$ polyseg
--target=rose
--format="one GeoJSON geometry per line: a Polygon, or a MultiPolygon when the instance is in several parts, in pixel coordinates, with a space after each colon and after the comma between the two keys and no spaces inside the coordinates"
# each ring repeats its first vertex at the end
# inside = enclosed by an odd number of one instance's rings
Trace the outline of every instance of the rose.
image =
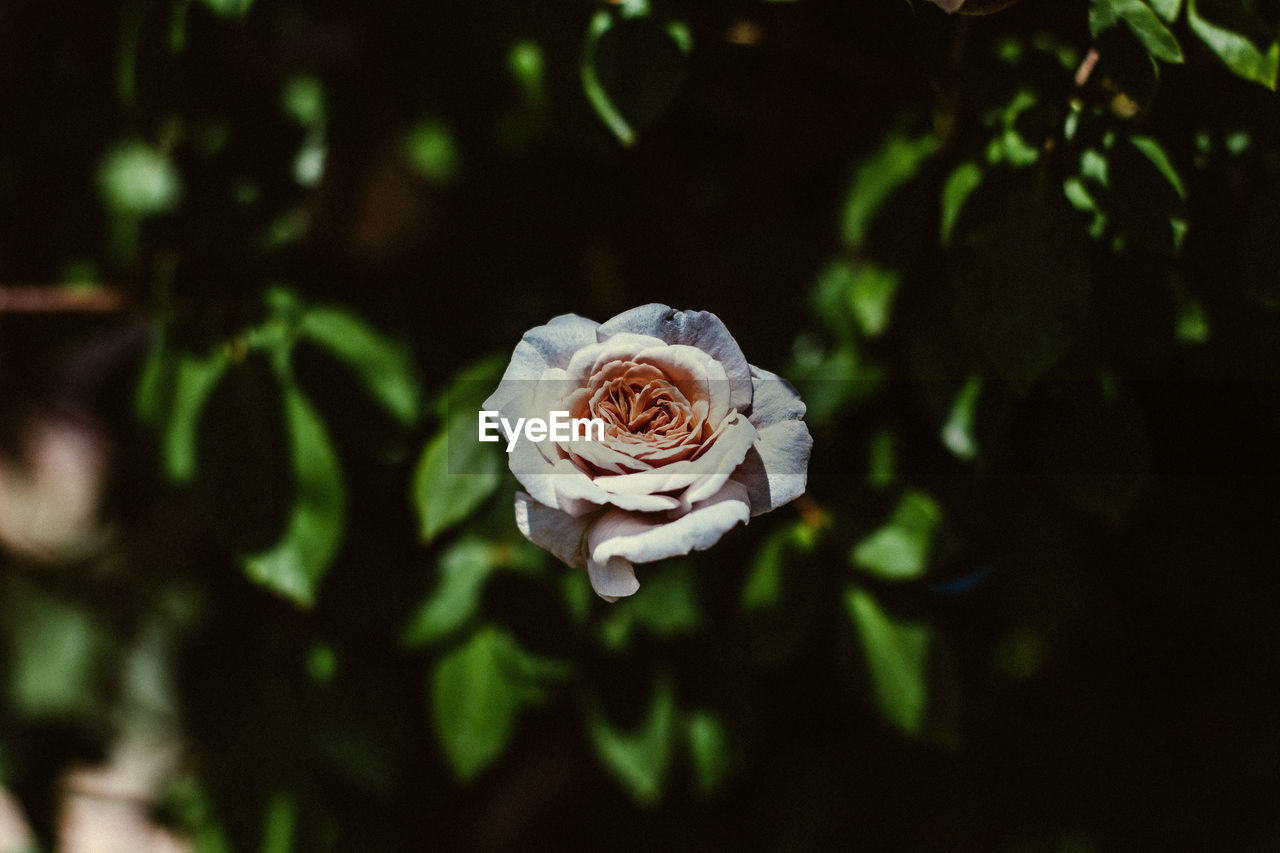
{"type": "Polygon", "coordinates": [[[527,491],[516,494],[517,525],[527,538],[574,568],[586,568],[595,592],[608,601],[632,594],[639,588],[632,566],[711,547],[730,529],[803,494],[812,440],[802,419],[806,408],[787,381],[749,364],[727,328],[713,313],[680,311],[652,303],[626,312],[601,325],[577,315],[562,315],[524,334],[498,387],[483,406],[513,424],[520,418],[546,418],[553,412],[568,412],[571,418],[599,418],[607,424],[603,441],[528,440],[522,435],[509,448],[509,467],[527,491]]]}

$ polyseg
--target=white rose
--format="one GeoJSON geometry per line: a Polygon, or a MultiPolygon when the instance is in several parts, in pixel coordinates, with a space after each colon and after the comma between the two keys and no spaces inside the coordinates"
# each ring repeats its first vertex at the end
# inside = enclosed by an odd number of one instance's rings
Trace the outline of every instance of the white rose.
{"type": "Polygon", "coordinates": [[[554,412],[568,412],[571,418],[598,418],[606,423],[604,440],[529,440],[517,434],[509,455],[510,468],[527,491],[516,495],[516,520],[524,535],[574,568],[586,568],[595,592],[608,601],[635,593],[639,586],[632,566],[711,547],[732,527],[797,498],[804,492],[812,439],[802,419],[806,408],[787,381],[750,365],[724,324],[711,312],[681,312],[653,303],[622,313],[602,325],[576,315],[563,315],[524,334],[497,389],[483,405],[513,425],[519,418],[548,418],[554,412]]]}

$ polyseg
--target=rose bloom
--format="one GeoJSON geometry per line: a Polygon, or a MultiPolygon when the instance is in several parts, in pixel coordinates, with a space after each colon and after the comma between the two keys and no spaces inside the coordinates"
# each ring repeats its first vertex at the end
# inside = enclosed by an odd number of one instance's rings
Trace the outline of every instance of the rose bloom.
{"type": "Polygon", "coordinates": [[[509,452],[509,466],[526,491],[517,493],[514,513],[525,537],[575,568],[586,568],[596,594],[609,601],[635,593],[639,586],[632,566],[711,547],[732,527],[797,498],[804,492],[812,439],[802,419],[806,407],[788,382],[749,364],[726,326],[713,313],[676,310],[652,303],[627,311],[602,324],[574,315],[562,315],[524,334],[497,389],[483,405],[514,425],[517,418],[549,418],[551,412],[567,411],[571,418],[598,418],[606,424],[604,440],[532,441],[520,434],[509,452]]]}

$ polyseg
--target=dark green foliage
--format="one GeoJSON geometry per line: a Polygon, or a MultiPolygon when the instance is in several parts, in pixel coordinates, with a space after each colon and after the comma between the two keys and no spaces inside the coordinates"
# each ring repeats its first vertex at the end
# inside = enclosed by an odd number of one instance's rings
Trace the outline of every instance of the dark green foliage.
{"type": "Polygon", "coordinates": [[[148,806],[203,851],[620,849],[949,850],[1273,849],[1280,834],[1272,803],[1280,741],[1265,690],[1280,658],[1275,622],[1280,414],[1280,5],[1272,0],[1109,0],[964,4],[958,16],[901,0],[450,4],[176,0],[160,3],[8,4],[0,23],[0,545],[0,775],[46,843],[53,837],[59,773],[102,758],[125,734],[181,732],[191,754],[148,806]],[[815,443],[807,495],[697,553],[638,568],[640,592],[611,605],[596,599],[586,578],[520,536],[503,446],[475,442],[476,416],[524,331],[566,311],[598,319],[653,301],[718,313],[753,363],[789,377],[803,394],[815,443]],[[36,469],[18,465],[34,416],[110,437],[101,552],[60,565],[19,534],[52,528],[36,469]]]}

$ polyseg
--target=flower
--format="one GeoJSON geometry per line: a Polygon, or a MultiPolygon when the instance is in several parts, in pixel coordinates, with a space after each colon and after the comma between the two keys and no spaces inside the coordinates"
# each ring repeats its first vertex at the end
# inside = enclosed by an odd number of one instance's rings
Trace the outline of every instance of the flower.
{"type": "Polygon", "coordinates": [[[509,466],[526,491],[516,494],[515,515],[522,534],[572,567],[586,569],[596,593],[610,602],[639,589],[632,566],[711,547],[732,527],[799,497],[804,491],[812,439],[802,419],[806,408],[789,382],[749,364],[723,322],[711,312],[676,311],[662,304],[637,307],[600,324],[576,315],[562,315],[524,334],[496,391],[483,407],[500,413],[510,441],[516,420],[567,412],[572,419],[595,418],[604,422],[603,440],[529,440],[529,433],[509,444],[509,466]]]}

